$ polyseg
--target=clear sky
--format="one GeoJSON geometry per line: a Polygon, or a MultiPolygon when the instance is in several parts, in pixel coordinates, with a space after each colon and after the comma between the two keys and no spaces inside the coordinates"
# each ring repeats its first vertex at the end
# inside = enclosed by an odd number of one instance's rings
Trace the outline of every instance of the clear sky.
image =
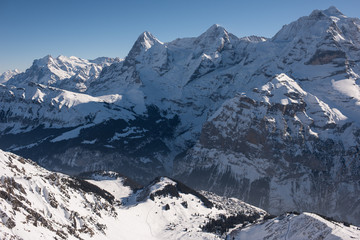
{"type": "Polygon", "coordinates": [[[143,31],[149,31],[160,40],[164,42],[170,41],[180,37],[189,37],[198,36],[213,24],[219,24],[238,37],[253,35],[271,37],[285,25],[303,16],[308,15],[315,9],[325,9],[333,5],[346,15],[350,17],[360,17],[360,0],[252,0],[248,1],[236,0],[132,0],[125,1],[116,0],[0,0],[0,73],[10,69],[17,68],[22,71],[31,66],[33,60],[49,54],[55,57],[59,55],[75,56],[87,59],[93,59],[100,56],[117,57],[125,57],[136,39],[143,31]]]}

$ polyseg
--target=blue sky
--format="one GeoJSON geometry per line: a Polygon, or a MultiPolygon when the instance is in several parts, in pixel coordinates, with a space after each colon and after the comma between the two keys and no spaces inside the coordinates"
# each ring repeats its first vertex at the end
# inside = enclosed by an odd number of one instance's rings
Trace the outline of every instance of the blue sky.
{"type": "Polygon", "coordinates": [[[283,25],[309,14],[315,9],[325,9],[332,5],[336,7],[346,15],[352,17],[360,17],[360,0],[303,0],[299,1],[287,0],[254,0],[250,1],[232,0],[181,0],[134,0],[130,1],[98,0],[0,0],[0,73],[10,69],[17,68],[22,71],[31,66],[33,60],[49,54],[55,57],[59,55],[74,56],[90,59],[102,56],[117,57],[125,57],[136,39],[144,31],[149,31],[160,40],[164,42],[170,41],[180,37],[187,37],[198,36],[213,24],[219,24],[238,37],[253,35],[272,37],[283,25]]]}

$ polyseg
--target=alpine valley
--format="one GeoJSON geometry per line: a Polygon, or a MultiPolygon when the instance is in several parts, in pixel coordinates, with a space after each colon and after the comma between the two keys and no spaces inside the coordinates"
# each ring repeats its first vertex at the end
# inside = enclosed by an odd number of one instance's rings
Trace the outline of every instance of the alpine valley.
{"type": "Polygon", "coordinates": [[[50,55],[34,61],[32,66],[24,72],[10,71],[0,75],[0,149],[8,152],[0,152],[2,174],[0,200],[2,223],[8,227],[0,231],[0,237],[23,236],[37,224],[42,226],[43,237],[84,238],[89,235],[101,239],[117,239],[119,222],[132,233],[122,239],[174,239],[183,237],[206,239],[224,238],[228,233],[228,239],[305,239],[317,239],[360,238],[360,230],[349,224],[344,225],[333,220],[360,224],[360,19],[347,17],[334,7],[315,11],[285,26],[272,38],[253,36],[239,38],[218,25],[214,25],[198,37],[178,39],[164,43],[147,31],[140,35],[125,59],[103,57],[92,60],[61,56],[55,58],[50,55]],[[220,222],[228,222],[230,217],[243,219],[228,227],[220,228],[220,222]],[[148,187],[126,186],[130,179],[148,187]],[[269,214],[282,216],[270,220],[269,214]],[[136,221],[142,231],[133,228],[136,221]],[[36,164],[17,155],[34,160],[36,164]],[[291,227],[291,222],[296,222],[296,228],[291,227]],[[190,188],[205,191],[200,193],[190,188]],[[48,216],[52,222],[44,221],[48,216]]]}

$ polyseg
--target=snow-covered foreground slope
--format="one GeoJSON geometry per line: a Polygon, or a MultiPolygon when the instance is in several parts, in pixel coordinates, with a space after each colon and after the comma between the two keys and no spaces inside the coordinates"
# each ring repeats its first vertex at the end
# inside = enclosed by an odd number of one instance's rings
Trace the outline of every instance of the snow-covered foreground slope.
{"type": "Polygon", "coordinates": [[[286,214],[271,220],[239,229],[241,230],[235,230],[226,238],[229,240],[263,239],[274,240],[280,239],[295,240],[301,240],[305,239],[312,240],[336,240],[340,239],[347,240],[360,239],[360,227],[350,226],[350,225],[327,220],[315,214],[309,213],[305,213],[301,214],[286,214]]]}
{"type": "Polygon", "coordinates": [[[360,235],[360,228],[324,219],[314,214],[304,213],[300,215],[292,214],[286,214],[274,219],[269,219],[269,215],[264,211],[234,198],[221,197],[209,192],[197,192],[178,182],[165,177],[159,177],[145,187],[136,190],[132,188],[129,179],[121,177],[115,173],[109,172],[85,174],[87,180],[74,178],[61,174],[48,171],[40,167],[33,162],[8,152],[0,151],[0,169],[2,174],[0,181],[0,238],[5,240],[12,239],[225,239],[281,239],[358,239],[360,235]]]}
{"type": "Polygon", "coordinates": [[[268,214],[262,210],[235,199],[226,199],[207,193],[210,197],[206,197],[180,183],[167,178],[158,178],[146,187],[135,191],[124,184],[124,179],[96,175],[92,180],[83,180],[48,171],[40,167],[30,160],[25,159],[11,153],[0,151],[0,168],[1,172],[0,187],[0,239],[7,239],[220,239],[220,235],[205,231],[206,224],[221,217],[243,216],[242,220],[237,223],[260,220],[268,214]]]}

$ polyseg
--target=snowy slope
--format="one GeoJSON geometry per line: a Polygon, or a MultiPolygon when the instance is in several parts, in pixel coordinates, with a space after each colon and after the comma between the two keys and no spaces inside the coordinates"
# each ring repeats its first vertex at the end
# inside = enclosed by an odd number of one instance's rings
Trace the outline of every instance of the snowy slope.
{"type": "Polygon", "coordinates": [[[139,185],[126,177],[119,174],[115,172],[107,171],[99,171],[95,172],[85,173],[80,174],[80,177],[88,182],[97,186],[100,188],[105,190],[113,195],[115,199],[120,200],[127,197],[136,189],[140,189],[142,185],[139,185]]]}
{"type": "Polygon", "coordinates": [[[237,200],[231,200],[236,206],[227,207],[220,202],[212,202],[202,195],[188,188],[184,185],[167,178],[159,178],[146,187],[135,192],[121,184],[121,179],[106,180],[100,179],[88,181],[81,180],[57,173],[50,172],[40,167],[30,160],[22,158],[11,153],[0,151],[0,167],[2,174],[0,184],[0,239],[7,239],[137,239],[220,239],[219,235],[204,231],[201,227],[211,219],[217,219],[220,215],[229,217],[238,214],[245,216],[255,216],[259,220],[265,216],[266,212],[237,200]],[[105,190],[116,190],[115,196],[87,182],[94,183],[100,187],[105,186],[105,190]]]}
{"type": "Polygon", "coordinates": [[[345,240],[358,239],[360,238],[359,232],[360,228],[329,220],[327,220],[313,213],[304,213],[302,214],[286,214],[279,217],[260,224],[249,226],[251,227],[245,227],[239,230],[235,230],[230,234],[228,235],[227,239],[231,240],[256,239],[266,239],[273,240],[277,239],[300,240],[304,239],[315,240],[330,240],[341,239],[345,240]]]}
{"type": "Polygon", "coordinates": [[[0,239],[12,239],[17,237],[21,239],[42,239],[63,238],[71,239],[88,238],[92,235],[100,237],[103,235],[105,225],[103,225],[106,220],[114,219],[117,213],[113,207],[114,201],[111,195],[71,178],[64,175],[50,172],[38,166],[30,160],[24,159],[13,154],[0,151],[0,166],[2,174],[1,179],[1,196],[0,200],[1,208],[1,221],[0,239]],[[91,192],[96,190],[98,194],[91,192]]]}

